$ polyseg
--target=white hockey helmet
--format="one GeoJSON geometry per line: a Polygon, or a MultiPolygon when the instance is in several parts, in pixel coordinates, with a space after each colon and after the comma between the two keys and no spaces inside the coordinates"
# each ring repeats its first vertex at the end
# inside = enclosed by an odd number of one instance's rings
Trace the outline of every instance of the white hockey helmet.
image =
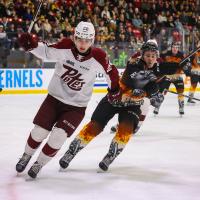
{"type": "Polygon", "coordinates": [[[94,27],[92,23],[88,22],[81,21],[76,27],[75,30],[74,36],[80,38],[92,40],[93,43],[94,41],[95,35],[95,31],[94,27]]]}

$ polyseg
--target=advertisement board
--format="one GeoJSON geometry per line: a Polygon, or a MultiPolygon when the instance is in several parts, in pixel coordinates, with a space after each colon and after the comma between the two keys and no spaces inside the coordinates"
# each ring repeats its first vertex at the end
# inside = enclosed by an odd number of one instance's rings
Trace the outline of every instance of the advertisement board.
{"type": "MultiPolygon", "coordinates": [[[[0,87],[4,90],[0,93],[3,94],[43,94],[47,93],[47,91],[48,85],[54,72],[54,69],[50,69],[38,68],[36,69],[0,69],[0,87]]],[[[95,82],[93,91],[96,93],[100,93],[108,91],[107,90],[107,84],[106,79],[104,75],[100,73],[99,72],[96,76],[96,82],[95,82]]],[[[190,78],[183,75],[185,86],[187,92],[190,86],[190,78]]],[[[124,70],[124,69],[119,69],[119,72],[121,76],[124,70]]],[[[171,88],[174,89],[174,85],[171,85],[171,88]]]]}

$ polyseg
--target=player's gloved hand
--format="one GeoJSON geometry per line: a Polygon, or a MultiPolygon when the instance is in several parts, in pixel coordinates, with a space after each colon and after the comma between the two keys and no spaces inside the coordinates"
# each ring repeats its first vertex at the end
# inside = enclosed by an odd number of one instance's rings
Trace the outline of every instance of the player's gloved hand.
{"type": "Polygon", "coordinates": [[[150,102],[153,107],[158,108],[159,108],[162,103],[164,100],[164,95],[162,93],[158,92],[157,93],[150,96],[150,102]]]}
{"type": "Polygon", "coordinates": [[[190,76],[191,74],[191,69],[192,69],[190,60],[188,60],[184,63],[183,68],[183,70],[186,76],[190,76]]]}
{"type": "Polygon", "coordinates": [[[122,93],[120,89],[118,89],[114,91],[112,91],[108,89],[108,93],[107,96],[108,102],[114,106],[118,107],[122,107],[121,106],[122,93]]]}
{"type": "Polygon", "coordinates": [[[157,79],[157,78],[153,72],[154,71],[148,70],[143,70],[145,71],[140,71],[132,74],[131,77],[133,81],[134,87],[140,89],[144,88],[146,84],[147,85],[150,82],[156,81],[157,79]]]}
{"type": "Polygon", "coordinates": [[[35,35],[33,35],[29,33],[22,33],[18,40],[19,45],[26,51],[29,51],[37,47],[38,45],[38,37],[35,35]]]}
{"type": "Polygon", "coordinates": [[[145,91],[141,89],[136,89],[132,90],[132,92],[133,96],[138,97],[144,97],[145,95],[145,91]]]}

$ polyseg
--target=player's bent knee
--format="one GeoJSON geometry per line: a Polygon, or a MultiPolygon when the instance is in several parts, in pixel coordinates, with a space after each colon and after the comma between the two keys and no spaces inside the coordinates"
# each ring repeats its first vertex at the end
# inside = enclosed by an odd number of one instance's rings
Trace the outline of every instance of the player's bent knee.
{"type": "Polygon", "coordinates": [[[35,141],[40,142],[47,138],[47,137],[49,133],[49,131],[37,125],[34,125],[36,126],[32,129],[31,134],[32,137],[35,141]]]}
{"type": "Polygon", "coordinates": [[[48,143],[49,146],[55,149],[60,149],[66,140],[67,138],[67,133],[63,129],[55,127],[52,131],[49,138],[48,143]]]}

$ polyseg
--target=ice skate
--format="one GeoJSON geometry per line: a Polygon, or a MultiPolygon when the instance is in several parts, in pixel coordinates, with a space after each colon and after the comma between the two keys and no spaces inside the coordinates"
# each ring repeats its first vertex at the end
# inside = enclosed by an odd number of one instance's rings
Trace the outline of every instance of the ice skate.
{"type": "Polygon", "coordinates": [[[24,153],[22,157],[20,159],[16,165],[16,171],[19,173],[23,172],[25,169],[31,158],[31,156],[25,153],[24,153]]]}
{"type": "Polygon", "coordinates": [[[64,155],[59,161],[60,167],[61,167],[59,171],[61,171],[61,172],[65,170],[63,169],[66,169],[69,165],[69,164],[74,157],[76,155],[71,154],[69,150],[64,154],[64,155]]]}
{"type": "Polygon", "coordinates": [[[191,98],[189,98],[187,102],[187,103],[191,105],[195,105],[197,103],[191,98]]]}
{"type": "Polygon", "coordinates": [[[28,173],[29,176],[34,179],[38,176],[37,175],[40,171],[42,167],[42,165],[36,161],[29,170],[28,173]]]}
{"type": "Polygon", "coordinates": [[[184,101],[179,101],[179,113],[181,117],[184,115],[184,101]]]}
{"type": "Polygon", "coordinates": [[[67,150],[63,157],[59,160],[60,167],[63,168],[59,170],[62,171],[64,170],[62,169],[66,169],[69,165],[69,164],[78,152],[83,148],[84,148],[84,146],[81,141],[80,139],[75,138],[70,145],[69,150],[67,150]]]}
{"type": "Polygon", "coordinates": [[[155,117],[156,116],[157,116],[159,112],[159,108],[155,108],[153,112],[155,117]]]}

